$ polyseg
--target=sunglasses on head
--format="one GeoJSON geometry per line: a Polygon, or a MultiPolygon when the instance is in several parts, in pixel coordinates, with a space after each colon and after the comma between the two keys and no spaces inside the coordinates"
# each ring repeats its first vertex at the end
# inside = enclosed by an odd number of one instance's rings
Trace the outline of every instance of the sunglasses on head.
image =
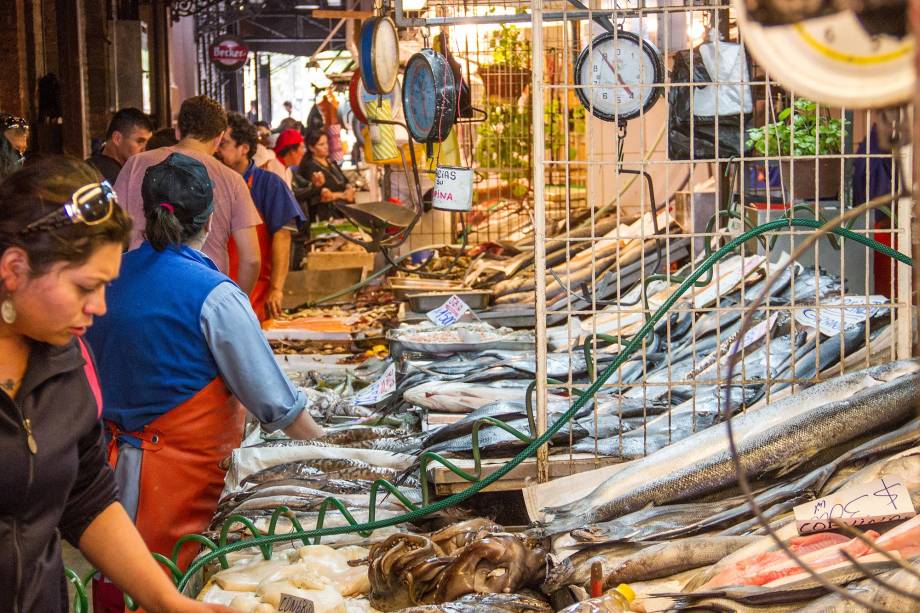
{"type": "Polygon", "coordinates": [[[87,225],[95,225],[104,222],[110,218],[114,207],[117,203],[116,193],[107,181],[83,186],[74,193],[69,201],[65,203],[58,209],[30,223],[20,231],[21,235],[62,227],[67,225],[81,223],[87,225]]]}
{"type": "Polygon", "coordinates": [[[11,129],[29,130],[29,124],[24,118],[12,115],[5,115],[0,115],[0,127],[4,131],[11,129]]]}

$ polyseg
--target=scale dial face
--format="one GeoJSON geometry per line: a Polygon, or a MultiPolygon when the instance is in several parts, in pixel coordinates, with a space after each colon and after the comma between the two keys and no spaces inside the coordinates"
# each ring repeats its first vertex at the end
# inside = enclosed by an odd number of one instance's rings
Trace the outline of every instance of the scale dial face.
{"type": "Polygon", "coordinates": [[[743,42],[753,57],[772,77],[797,94],[825,104],[850,108],[876,108],[896,105],[910,100],[914,91],[916,79],[914,64],[914,38],[910,35],[902,38],[886,35],[873,36],[867,33],[853,12],[845,11],[784,26],[765,27],[749,19],[744,0],[733,0],[743,42]]]}
{"type": "Polygon", "coordinates": [[[442,142],[449,134],[456,120],[456,89],[453,75],[444,56],[430,49],[424,49],[409,59],[403,81],[403,108],[409,132],[416,141],[425,143],[442,142]]]}
{"type": "Polygon", "coordinates": [[[360,63],[362,74],[362,79],[368,92],[377,95],[386,94],[393,90],[396,84],[399,67],[399,48],[397,32],[395,25],[389,17],[374,17],[367,20],[361,30],[360,63]]]}
{"type": "Polygon", "coordinates": [[[576,62],[574,74],[577,95],[583,105],[601,120],[621,122],[638,116],[652,107],[660,95],[664,74],[663,64],[656,48],[649,42],[630,32],[618,31],[603,34],[594,39],[591,44],[582,51],[576,62]]]}

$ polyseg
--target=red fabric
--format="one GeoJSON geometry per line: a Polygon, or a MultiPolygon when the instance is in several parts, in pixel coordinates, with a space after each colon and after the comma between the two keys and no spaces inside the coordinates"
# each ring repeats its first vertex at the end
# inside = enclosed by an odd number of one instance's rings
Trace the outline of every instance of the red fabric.
{"type": "MultiPolygon", "coordinates": [[[[171,558],[173,546],[182,535],[204,531],[214,515],[226,472],[220,465],[240,443],[243,432],[244,416],[241,405],[230,394],[219,376],[190,399],[159,417],[145,427],[143,431],[130,434],[141,439],[144,452],[141,464],[138,507],[135,523],[150,550],[171,558]]],[[[180,568],[186,568],[198,552],[198,547],[185,546],[176,560],[180,568]]],[[[116,448],[113,463],[118,462],[116,448]]]]}
{"type": "Polygon", "coordinates": [[[103,404],[101,388],[94,365],[88,350],[84,342],[81,338],[77,337],[78,343],[80,347],[81,353],[85,361],[84,368],[84,372],[97,406],[97,419],[102,417],[103,404]]]}
{"type": "MultiPolygon", "coordinates": [[[[268,232],[266,225],[263,223],[256,226],[261,260],[259,275],[252,291],[249,296],[252,307],[259,321],[266,321],[268,317],[265,306],[270,289],[272,262],[271,237],[268,232]]],[[[235,241],[231,238],[228,244],[228,253],[231,273],[230,277],[236,282],[238,268],[239,256],[235,241]]]]}
{"type": "Polygon", "coordinates": [[[287,129],[280,133],[275,145],[274,150],[280,161],[280,152],[293,145],[299,144],[304,142],[303,136],[298,130],[292,129],[287,129]]]}

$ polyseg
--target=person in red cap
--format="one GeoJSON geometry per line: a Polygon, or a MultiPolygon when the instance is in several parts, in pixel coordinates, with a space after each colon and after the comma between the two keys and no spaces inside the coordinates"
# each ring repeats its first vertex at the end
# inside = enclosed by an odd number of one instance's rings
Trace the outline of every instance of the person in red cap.
{"type": "Polygon", "coordinates": [[[305,152],[304,140],[302,135],[298,130],[292,129],[287,129],[282,131],[277,140],[274,149],[276,155],[278,159],[287,169],[299,165],[304,156],[305,152]]]}

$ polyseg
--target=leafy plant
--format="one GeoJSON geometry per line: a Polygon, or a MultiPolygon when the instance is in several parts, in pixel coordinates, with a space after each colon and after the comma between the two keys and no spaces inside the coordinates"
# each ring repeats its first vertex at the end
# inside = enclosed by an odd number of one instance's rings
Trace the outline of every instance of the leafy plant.
{"type": "Polygon", "coordinates": [[[488,45],[492,58],[491,62],[482,68],[495,69],[500,68],[521,71],[530,69],[531,57],[531,46],[529,41],[524,37],[519,29],[513,26],[502,24],[500,29],[489,34],[488,45]]]}
{"type": "Polygon", "coordinates": [[[832,119],[826,115],[818,112],[816,103],[799,97],[792,106],[782,110],[777,117],[778,121],[759,128],[748,129],[746,146],[764,156],[772,156],[776,155],[809,156],[839,153],[848,122],[841,119],[832,119]]]}
{"type": "MultiPolygon", "coordinates": [[[[529,103],[522,105],[511,102],[492,101],[486,119],[477,125],[477,138],[475,152],[477,165],[485,171],[496,172],[500,178],[513,184],[512,193],[517,197],[522,197],[528,191],[532,173],[533,128],[531,107],[529,103]]],[[[565,119],[561,102],[552,98],[544,107],[545,143],[548,159],[560,159],[564,157],[565,135],[565,119]]],[[[579,104],[569,107],[569,134],[582,130],[585,117],[584,110],[579,104]]],[[[576,157],[576,151],[572,148],[570,158],[576,157]]]]}

